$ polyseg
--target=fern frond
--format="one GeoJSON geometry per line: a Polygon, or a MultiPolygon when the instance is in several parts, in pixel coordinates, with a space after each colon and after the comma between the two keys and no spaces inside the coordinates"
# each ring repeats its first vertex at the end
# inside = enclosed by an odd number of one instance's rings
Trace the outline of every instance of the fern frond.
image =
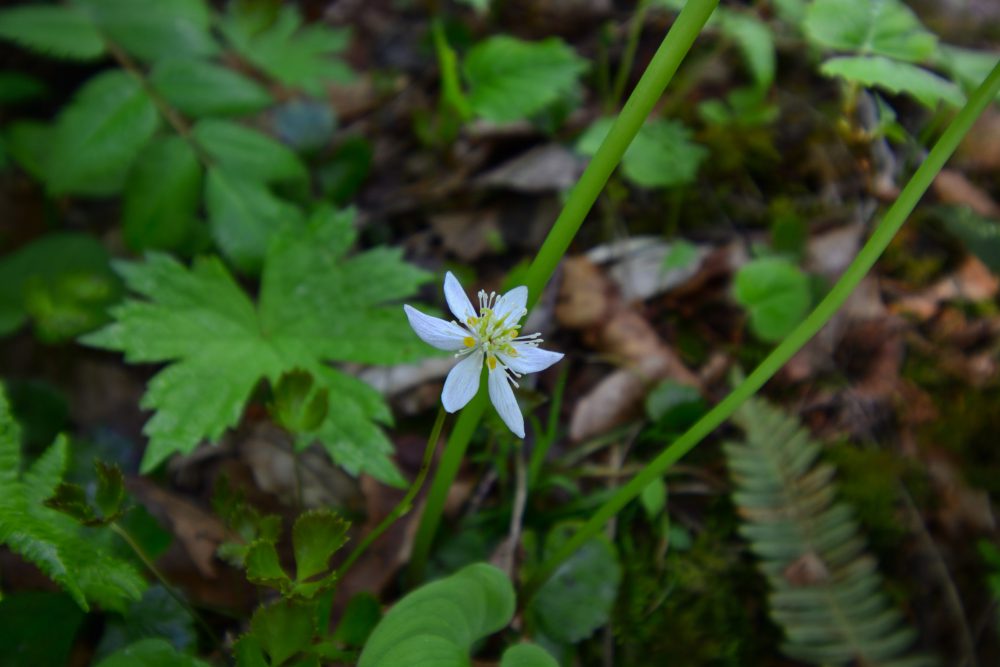
{"type": "Polygon", "coordinates": [[[20,432],[11,414],[6,395],[0,385],[0,543],[34,564],[67,591],[82,608],[88,610],[90,601],[110,609],[123,609],[127,600],[138,599],[147,584],[131,564],[104,551],[89,529],[83,528],[67,516],[44,505],[62,479],[69,460],[69,448],[67,440],[61,437],[21,475],[20,432]]]}
{"type": "Polygon", "coordinates": [[[723,445],[735,489],[732,496],[742,518],[740,533],[748,541],[771,588],[770,609],[772,618],[783,628],[786,641],[782,649],[789,657],[819,665],[861,664],[873,667],[913,667],[936,664],[931,658],[907,655],[916,635],[886,595],[877,563],[868,551],[851,507],[837,500],[834,466],[818,461],[821,447],[797,420],[764,401],[754,398],[739,410],[734,420],[745,432],[745,442],[723,445]]]}

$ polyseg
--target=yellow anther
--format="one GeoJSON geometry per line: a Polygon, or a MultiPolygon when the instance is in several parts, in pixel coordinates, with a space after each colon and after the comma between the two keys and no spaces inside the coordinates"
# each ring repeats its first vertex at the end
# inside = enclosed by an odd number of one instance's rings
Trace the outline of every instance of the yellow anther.
{"type": "Polygon", "coordinates": [[[469,348],[471,348],[475,346],[475,339],[472,337],[465,337],[463,340],[464,345],[469,348]]]}
{"type": "Polygon", "coordinates": [[[490,371],[495,370],[497,364],[497,360],[494,356],[490,355],[487,359],[487,361],[490,371]]]}
{"type": "Polygon", "coordinates": [[[475,326],[478,322],[478,318],[474,316],[469,316],[467,319],[467,323],[471,326],[475,326]]]}

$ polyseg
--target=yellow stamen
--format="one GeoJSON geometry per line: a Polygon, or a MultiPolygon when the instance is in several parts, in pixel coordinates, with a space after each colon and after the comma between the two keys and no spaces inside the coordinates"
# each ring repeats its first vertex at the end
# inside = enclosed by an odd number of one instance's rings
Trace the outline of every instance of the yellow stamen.
{"type": "Polygon", "coordinates": [[[496,358],[492,355],[487,358],[487,362],[490,370],[495,370],[497,363],[496,358]]]}
{"type": "Polygon", "coordinates": [[[469,316],[467,319],[467,323],[471,326],[475,326],[478,322],[478,318],[474,316],[469,316]]]}
{"type": "Polygon", "coordinates": [[[463,340],[464,345],[469,348],[471,348],[475,346],[475,339],[472,337],[465,337],[463,340]]]}

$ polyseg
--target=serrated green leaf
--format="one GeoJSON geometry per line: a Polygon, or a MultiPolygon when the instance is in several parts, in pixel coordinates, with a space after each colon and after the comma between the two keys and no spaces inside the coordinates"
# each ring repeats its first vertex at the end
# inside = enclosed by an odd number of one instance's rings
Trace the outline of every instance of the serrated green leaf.
{"type": "Polygon", "coordinates": [[[358,667],[393,667],[404,664],[413,667],[461,667],[469,664],[469,651],[473,642],[504,627],[513,616],[515,605],[514,590],[507,576],[497,568],[483,563],[478,563],[466,567],[451,576],[420,587],[404,597],[386,614],[370,636],[358,662],[358,667]]]}
{"type": "Polygon", "coordinates": [[[479,43],[470,50],[463,63],[463,71],[470,88],[468,99],[474,114],[493,122],[508,122],[527,118],[541,111],[577,86],[580,77],[588,68],[587,62],[576,54],[572,48],[560,39],[554,37],[538,42],[528,42],[504,35],[497,35],[479,43]]]}
{"type": "Polygon", "coordinates": [[[211,232],[219,248],[236,268],[247,274],[255,274],[260,272],[266,250],[271,239],[286,227],[300,225],[302,216],[298,208],[272,194],[266,185],[243,174],[230,172],[227,168],[214,168],[209,170],[205,194],[211,232]]]}
{"type": "Polygon", "coordinates": [[[929,108],[934,109],[940,101],[956,107],[963,105],[965,98],[958,86],[925,69],[906,63],[879,56],[865,57],[835,57],[823,63],[819,70],[826,76],[837,77],[869,87],[877,87],[895,94],[905,93],[910,95],[929,108]]]}
{"type": "Polygon", "coordinates": [[[754,14],[732,11],[720,12],[720,25],[723,32],[737,43],[757,86],[768,87],[774,80],[776,61],[774,38],[770,28],[754,14]]]}
{"type": "Polygon", "coordinates": [[[182,112],[196,118],[207,116],[245,115],[259,111],[273,103],[273,99],[264,88],[252,80],[226,67],[202,60],[171,58],[155,63],[150,75],[150,83],[165,99],[182,112]]]}
{"type": "MultiPolygon", "coordinates": [[[[595,630],[608,622],[617,594],[622,573],[613,545],[601,535],[588,540],[571,556],[562,563],[529,603],[528,610],[547,636],[568,643],[575,643],[591,635],[595,630]]],[[[545,551],[550,555],[569,538],[573,531],[567,523],[553,529],[546,538],[545,551]]]]}
{"type": "Polygon", "coordinates": [[[73,337],[107,322],[106,308],[118,299],[122,289],[119,280],[110,270],[108,253],[97,240],[85,234],[73,233],[53,233],[45,236],[0,259],[0,336],[12,333],[34,317],[40,336],[53,341],[73,337]],[[44,312],[37,304],[42,300],[59,307],[44,312]]]}
{"type": "Polygon", "coordinates": [[[281,665],[291,657],[304,650],[311,644],[315,632],[313,606],[289,601],[281,601],[270,606],[258,608],[251,620],[251,633],[258,644],[270,658],[270,663],[275,666],[281,665]]]}
{"type": "Polygon", "coordinates": [[[49,148],[52,140],[53,128],[46,124],[34,121],[17,121],[5,128],[4,139],[4,145],[11,158],[33,177],[38,180],[44,182],[47,177],[46,167],[49,148]]]}
{"type": "Polygon", "coordinates": [[[322,95],[327,82],[347,83],[355,79],[352,71],[342,60],[332,57],[346,49],[349,38],[348,30],[334,29],[321,25],[302,26],[302,19],[296,8],[285,6],[281,11],[276,21],[265,29],[255,31],[254,26],[232,16],[222,24],[223,32],[239,53],[266,73],[285,84],[317,96],[322,95]]]}
{"type": "Polygon", "coordinates": [[[901,0],[870,0],[863,2],[852,0],[816,0],[808,8],[804,26],[807,37],[816,44],[835,50],[852,52],[862,55],[879,55],[910,62],[917,62],[929,58],[935,51],[937,40],[935,36],[924,28],[914,13],[901,0]]]}
{"type": "Polygon", "coordinates": [[[98,483],[94,499],[94,504],[103,517],[113,520],[121,514],[125,496],[124,479],[120,468],[115,464],[107,464],[101,461],[95,461],[98,483]]]}
{"type": "MultiPolygon", "coordinates": [[[[694,181],[700,164],[708,155],[707,149],[691,141],[691,131],[680,122],[662,119],[656,119],[645,124],[626,151],[622,161],[622,174],[632,182],[643,187],[669,187],[687,184],[694,181]]],[[[601,118],[593,123],[577,141],[577,150],[586,155],[593,156],[609,132],[614,121],[610,118],[601,118]]]]}
{"type": "Polygon", "coordinates": [[[143,60],[152,61],[164,58],[209,56],[219,50],[209,32],[211,19],[207,3],[202,0],[156,0],[152,2],[141,2],[134,0],[75,0],[88,11],[102,31],[125,50],[143,60]]]}
{"type": "Polygon", "coordinates": [[[257,540],[248,547],[244,560],[248,580],[252,583],[277,588],[283,591],[288,590],[291,586],[291,581],[280,564],[279,558],[274,543],[266,540],[257,540]]]}
{"type": "Polygon", "coordinates": [[[307,178],[306,168],[294,153],[268,136],[242,125],[230,121],[206,119],[199,122],[193,129],[194,137],[219,166],[232,174],[263,182],[271,182],[303,180],[307,178]]]}
{"type": "Polygon", "coordinates": [[[0,37],[14,42],[45,55],[70,59],[85,60],[95,59],[104,53],[104,43],[99,33],[86,15],[74,8],[57,6],[40,6],[36,5],[10,8],[0,11],[0,37]]]}
{"type": "Polygon", "coordinates": [[[769,342],[781,341],[805,316],[811,302],[811,296],[808,276],[788,261],[777,257],[765,257],[747,263],[736,273],[734,293],[736,300],[749,311],[751,328],[758,337],[769,342]]]}
{"type": "Polygon", "coordinates": [[[53,133],[45,166],[47,184],[53,193],[62,194],[108,195],[117,192],[122,186],[131,163],[142,148],[153,135],[160,121],[155,106],[134,78],[122,71],[108,71],[89,80],[59,116],[53,133]]]}
{"type": "Polygon", "coordinates": [[[127,244],[134,250],[161,249],[177,249],[191,238],[201,195],[203,171],[193,150],[183,138],[175,136],[155,138],[146,146],[134,162],[125,186],[122,215],[123,235],[127,244]]]}
{"type": "Polygon", "coordinates": [[[167,642],[158,638],[152,638],[139,641],[109,656],[97,664],[96,667],[210,667],[207,663],[179,652],[167,642]]]}
{"type": "Polygon", "coordinates": [[[537,645],[523,643],[508,648],[504,653],[501,659],[500,667],[558,667],[558,662],[548,653],[537,645]]]}
{"type": "Polygon", "coordinates": [[[81,524],[85,524],[91,521],[94,515],[85,491],[82,487],[76,484],[60,483],[56,488],[53,496],[45,501],[46,506],[69,516],[81,524]]]}
{"type": "Polygon", "coordinates": [[[297,581],[304,582],[329,570],[329,562],[335,552],[346,543],[349,524],[340,516],[328,510],[312,510],[301,515],[294,524],[292,537],[296,563],[297,581]]]}
{"type": "Polygon", "coordinates": [[[83,340],[90,345],[124,351],[129,362],[173,362],[152,379],[142,405],[157,412],[144,428],[150,439],[142,468],[148,472],[173,452],[189,452],[202,440],[215,441],[238,420],[253,389],[262,379],[275,383],[289,371],[304,370],[329,391],[331,404],[323,425],[315,435],[350,473],[365,471],[381,479],[398,482],[401,478],[387,457],[393,449],[377,424],[390,422],[391,414],[379,394],[366,384],[327,365],[327,360],[386,364],[421,358],[425,353],[409,334],[401,307],[388,304],[411,295],[430,275],[401,261],[400,253],[378,248],[344,259],[354,237],[352,213],[320,210],[309,223],[280,231],[271,241],[263,270],[259,305],[256,309],[218,259],[197,259],[189,269],[168,256],[153,253],[142,263],[122,263],[117,267],[131,290],[145,298],[128,300],[114,309],[115,323],[83,340]]]}
{"type": "Polygon", "coordinates": [[[44,505],[43,501],[50,497],[61,480],[68,462],[68,442],[61,437],[22,474],[19,430],[11,415],[5,393],[0,387],[0,543],[34,564],[63,588],[86,611],[91,601],[111,609],[121,609],[127,600],[139,598],[146,584],[131,565],[106,553],[96,541],[70,518],[44,505]]]}

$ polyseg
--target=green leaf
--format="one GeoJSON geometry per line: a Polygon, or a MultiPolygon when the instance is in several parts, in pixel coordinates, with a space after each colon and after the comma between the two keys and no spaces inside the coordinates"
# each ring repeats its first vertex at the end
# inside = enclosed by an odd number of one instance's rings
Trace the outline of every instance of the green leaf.
{"type": "Polygon", "coordinates": [[[340,516],[328,510],[312,510],[299,516],[294,525],[292,538],[297,570],[296,578],[303,583],[321,573],[328,572],[329,562],[335,552],[346,543],[349,524],[340,516]]]}
{"type": "Polygon", "coordinates": [[[288,590],[292,583],[282,567],[274,543],[269,541],[257,540],[251,544],[244,558],[247,574],[247,579],[252,583],[277,588],[283,591],[288,590]]]}
{"type": "Polygon", "coordinates": [[[95,238],[79,233],[50,233],[0,259],[0,336],[13,333],[33,317],[41,339],[52,342],[74,337],[107,322],[106,308],[117,300],[121,291],[120,282],[110,269],[107,251],[95,238]]]}
{"type": "Polygon", "coordinates": [[[22,474],[19,430],[11,415],[5,393],[0,389],[0,543],[34,564],[63,588],[83,610],[88,610],[91,601],[109,609],[121,609],[128,600],[138,598],[145,587],[145,582],[131,565],[107,553],[86,529],[80,527],[70,518],[43,505],[43,501],[52,495],[59,484],[68,463],[69,449],[67,441],[61,437],[22,474]]]}
{"type": "Polygon", "coordinates": [[[945,229],[962,241],[968,251],[972,253],[995,273],[1000,274],[1000,222],[977,214],[965,207],[944,209],[943,213],[945,229]]]}
{"type": "Polygon", "coordinates": [[[34,591],[19,591],[4,596],[0,603],[0,657],[0,662],[7,665],[68,665],[76,634],[84,618],[84,614],[78,605],[68,596],[62,593],[34,591]]]}
{"type": "Polygon", "coordinates": [[[662,478],[656,478],[645,487],[640,495],[640,502],[647,516],[650,520],[654,519],[662,513],[666,506],[667,500],[667,487],[662,478]]]}
{"type": "Polygon", "coordinates": [[[668,271],[684,269],[689,267],[699,258],[700,254],[697,246],[686,239],[678,239],[671,242],[668,252],[665,255],[660,269],[665,272],[668,271]]]}
{"type": "Polygon", "coordinates": [[[45,167],[47,184],[54,194],[108,195],[117,192],[122,186],[131,163],[156,130],[159,120],[155,106],[135,79],[123,71],[110,71],[98,75],[86,83],[60,115],[55,126],[45,167]]]}
{"type": "Polygon", "coordinates": [[[469,650],[474,642],[507,626],[515,610],[514,590],[507,576],[497,568],[484,563],[478,563],[466,567],[451,576],[420,587],[404,597],[387,613],[372,633],[359,659],[358,667],[393,667],[406,664],[410,667],[463,667],[469,665],[469,650]]]}
{"type": "Polygon", "coordinates": [[[53,128],[48,125],[34,121],[20,121],[10,124],[6,129],[4,139],[4,145],[10,156],[27,172],[37,180],[44,182],[47,178],[46,163],[48,156],[48,150],[51,145],[53,128]]]}
{"type": "Polygon", "coordinates": [[[94,504],[103,517],[115,520],[121,515],[125,498],[124,478],[120,469],[116,464],[107,464],[98,460],[95,464],[98,482],[94,498],[94,504]]]}
{"type": "Polygon", "coordinates": [[[280,601],[269,606],[258,608],[251,620],[251,634],[270,658],[271,664],[275,666],[281,665],[293,656],[305,650],[311,643],[315,633],[313,609],[311,605],[306,605],[288,601],[280,601]]]}
{"type": "Polygon", "coordinates": [[[270,410],[275,422],[292,433],[307,433],[316,430],[323,422],[328,412],[329,400],[329,392],[325,387],[314,391],[313,375],[304,371],[293,371],[282,376],[273,389],[274,398],[270,410]]]}
{"type": "Polygon", "coordinates": [[[347,83],[355,79],[352,70],[342,61],[332,56],[343,51],[348,44],[349,34],[347,30],[337,30],[321,25],[302,26],[301,16],[294,7],[283,7],[274,24],[264,29],[255,31],[252,26],[231,15],[222,25],[223,32],[239,53],[264,72],[285,84],[317,96],[323,95],[327,82],[347,83]]]}
{"type": "MultiPolygon", "coordinates": [[[[617,594],[622,573],[613,546],[604,536],[589,539],[569,558],[562,563],[529,604],[529,612],[547,636],[566,643],[575,643],[591,635],[595,630],[608,622],[617,594]]],[[[561,524],[552,530],[546,539],[545,550],[550,555],[569,538],[574,528],[568,524],[561,524]]]]}
{"type": "Polygon", "coordinates": [[[52,497],[45,500],[45,506],[49,507],[69,516],[79,523],[89,525],[95,516],[84,489],[79,484],[60,483],[56,488],[52,497]]]}
{"type": "Polygon", "coordinates": [[[35,100],[46,96],[49,92],[48,86],[38,78],[17,71],[0,71],[0,104],[15,104],[35,100]]]}
{"type": "MultiPolygon", "coordinates": [[[[656,119],[646,123],[626,151],[622,161],[622,171],[625,177],[635,184],[644,187],[670,187],[688,184],[694,182],[700,164],[708,155],[707,149],[691,141],[691,131],[678,121],[656,119]]],[[[609,132],[614,121],[610,118],[601,118],[593,123],[577,141],[577,150],[586,155],[593,156],[609,132]]]]}
{"type": "Polygon", "coordinates": [[[868,0],[864,2],[853,0],[816,0],[808,9],[804,25],[807,37],[817,45],[835,50],[852,52],[862,55],[879,55],[910,62],[924,61],[935,52],[937,38],[924,28],[914,13],[901,0],[868,0]]]}
{"type": "Polygon", "coordinates": [[[99,33],[85,15],[73,8],[57,6],[44,6],[34,5],[15,7],[0,11],[0,38],[6,39],[43,54],[70,59],[83,60],[95,59],[104,53],[104,43],[99,33]]]}
{"type": "Polygon", "coordinates": [[[576,54],[573,49],[559,38],[554,37],[538,42],[528,42],[504,35],[499,35],[480,42],[472,48],[464,60],[464,75],[470,87],[469,102],[475,115],[499,123],[529,118],[571,91],[579,84],[579,78],[588,68],[587,62],[576,54]]]}
{"type": "Polygon", "coordinates": [[[203,171],[193,150],[183,138],[175,136],[155,138],[139,155],[132,167],[125,187],[122,216],[123,234],[126,242],[133,250],[162,249],[178,249],[191,239],[201,196],[203,171]]]}
{"type": "Polygon", "coordinates": [[[501,660],[500,667],[558,667],[558,662],[548,653],[537,645],[523,643],[508,648],[504,653],[501,660]]]}
{"type": "Polygon", "coordinates": [[[197,636],[191,615],[163,586],[155,585],[149,588],[140,599],[131,603],[123,613],[105,615],[104,632],[96,651],[98,659],[120,650],[137,641],[149,638],[166,639],[177,651],[185,651],[196,648],[197,636]]]}
{"type": "Polygon", "coordinates": [[[334,638],[351,647],[359,648],[363,646],[382,617],[381,605],[376,597],[369,592],[363,591],[356,594],[348,601],[335,632],[334,638]]]}
{"type": "Polygon", "coordinates": [[[723,32],[737,43],[757,86],[764,88],[770,86],[774,79],[776,65],[774,38],[770,28],[754,14],[732,11],[720,12],[720,26],[723,32]]]}
{"type": "Polygon", "coordinates": [[[264,182],[307,180],[307,172],[305,167],[294,153],[268,136],[237,123],[221,120],[202,120],[194,127],[193,135],[220,167],[233,174],[264,182]]]}
{"type": "Polygon", "coordinates": [[[128,52],[148,62],[164,58],[209,56],[215,53],[218,49],[209,32],[211,19],[207,3],[202,0],[157,0],[153,2],[138,2],[134,0],[76,0],[80,5],[87,9],[102,31],[128,52]]]}
{"type": "Polygon", "coordinates": [[[206,184],[205,198],[211,232],[220,249],[237,269],[244,273],[255,274],[260,272],[266,249],[271,239],[282,230],[290,226],[301,224],[301,214],[298,208],[272,194],[266,185],[243,174],[231,172],[227,169],[213,168],[209,172],[206,184]]]}
{"type": "Polygon", "coordinates": [[[410,332],[398,300],[410,296],[430,275],[403,262],[399,250],[378,248],[344,258],[355,238],[351,213],[321,210],[307,224],[285,228],[271,240],[264,266],[257,308],[217,258],[199,258],[189,269],[168,256],[153,253],[143,262],[117,265],[129,288],[140,296],[114,308],[115,323],[84,339],[87,344],[125,352],[128,362],[173,362],[151,380],[142,406],[157,411],[144,429],[150,440],[143,462],[143,471],[149,471],[174,452],[190,452],[202,440],[215,441],[239,420],[249,395],[262,379],[276,384],[284,374],[300,369],[311,373],[318,386],[328,388],[331,403],[325,421],[315,435],[335,460],[353,474],[365,471],[383,480],[400,481],[389,459],[393,447],[376,423],[387,423],[392,416],[379,394],[366,384],[327,365],[328,361],[392,364],[422,358],[426,353],[410,332]]]}
{"type": "Polygon", "coordinates": [[[239,115],[250,114],[261,110],[273,103],[272,97],[261,85],[230,69],[204,60],[170,58],[156,63],[150,75],[150,83],[165,99],[182,112],[193,117],[239,115]]]}
{"type": "Polygon", "coordinates": [[[190,656],[180,653],[165,640],[157,638],[140,640],[97,663],[96,667],[210,667],[207,663],[190,656]]]}
{"type": "Polygon", "coordinates": [[[926,106],[933,110],[940,101],[956,107],[963,105],[965,98],[960,89],[954,84],[925,69],[906,63],[878,56],[871,57],[841,57],[828,60],[821,65],[820,70],[825,76],[837,77],[869,87],[877,87],[895,94],[905,93],[910,95],[926,106]]]}
{"type": "Polygon", "coordinates": [[[735,278],[735,299],[747,309],[750,317],[750,327],[757,336],[764,341],[775,342],[782,340],[804,317],[811,303],[811,295],[808,276],[787,260],[777,257],[767,257],[751,261],[741,267],[735,278]]]}
{"type": "Polygon", "coordinates": [[[948,72],[952,79],[959,82],[967,91],[971,91],[978,87],[987,76],[1000,57],[1000,53],[988,51],[976,51],[942,44],[938,50],[936,62],[948,72]]]}

